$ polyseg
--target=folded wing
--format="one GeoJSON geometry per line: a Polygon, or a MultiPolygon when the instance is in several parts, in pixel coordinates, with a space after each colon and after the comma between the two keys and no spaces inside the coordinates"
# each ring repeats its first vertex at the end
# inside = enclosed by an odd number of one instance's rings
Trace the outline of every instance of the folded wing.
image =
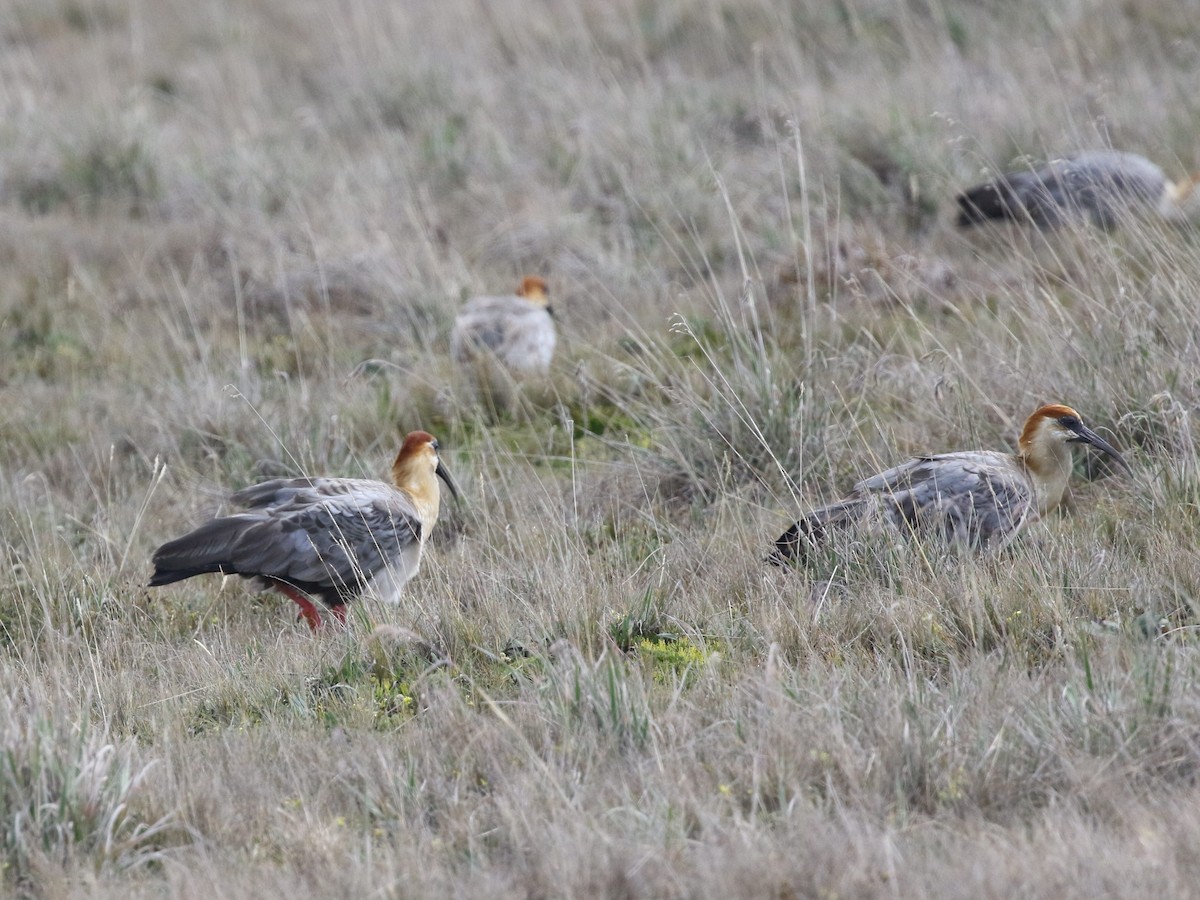
{"type": "Polygon", "coordinates": [[[383,483],[353,479],[277,479],[236,492],[230,500],[247,511],[213,520],[163,546],[155,553],[152,585],[166,584],[203,573],[216,572],[271,579],[290,584],[329,603],[340,603],[362,591],[366,584],[388,566],[401,565],[405,550],[420,543],[422,526],[414,508],[400,492],[383,483]]]}
{"type": "Polygon", "coordinates": [[[879,510],[896,526],[925,533],[936,534],[950,541],[976,547],[1005,539],[1026,523],[1035,508],[1032,484],[1010,456],[982,451],[944,454],[918,458],[854,485],[853,494],[874,495],[879,510]]]}
{"type": "Polygon", "coordinates": [[[1005,541],[1037,514],[1032,484],[1013,458],[1004,454],[981,451],[944,454],[917,458],[857,483],[844,501],[814,510],[777,538],[771,560],[776,563],[804,556],[809,549],[828,538],[831,528],[895,528],[905,535],[921,534],[972,547],[982,547],[1005,541]]]}
{"type": "Polygon", "coordinates": [[[1117,151],[1090,151],[1050,162],[1038,170],[1005,174],[991,182],[968,189],[957,197],[959,226],[968,226],[992,219],[1008,219],[1029,222],[1040,227],[1055,227],[1086,216],[1099,226],[1110,228],[1119,224],[1121,217],[1133,209],[1156,209],[1167,188],[1167,180],[1161,168],[1143,157],[1117,151]]]}
{"type": "Polygon", "coordinates": [[[520,297],[480,297],[470,302],[458,316],[451,337],[452,357],[460,363],[468,362],[481,352],[492,353],[509,367],[519,371],[543,371],[549,367],[556,343],[556,332],[552,317],[546,308],[533,305],[520,297]]]}

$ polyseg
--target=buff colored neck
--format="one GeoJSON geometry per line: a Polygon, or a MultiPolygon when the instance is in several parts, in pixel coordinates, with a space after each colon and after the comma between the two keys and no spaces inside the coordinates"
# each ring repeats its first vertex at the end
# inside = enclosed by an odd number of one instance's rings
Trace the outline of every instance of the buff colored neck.
{"type": "Polygon", "coordinates": [[[1168,183],[1159,210],[1166,219],[1173,221],[1200,221],[1200,173],[1188,177],[1177,183],[1168,183]]]}
{"type": "Polygon", "coordinates": [[[394,485],[408,495],[422,520],[428,528],[437,520],[440,502],[440,491],[432,462],[427,456],[425,451],[413,456],[398,455],[392,467],[392,476],[394,485]]]}
{"type": "Polygon", "coordinates": [[[1066,491],[1073,469],[1073,458],[1070,445],[1053,436],[1048,429],[1039,427],[1022,434],[1018,458],[1025,468],[1034,486],[1040,514],[1045,514],[1059,505],[1066,491]]]}

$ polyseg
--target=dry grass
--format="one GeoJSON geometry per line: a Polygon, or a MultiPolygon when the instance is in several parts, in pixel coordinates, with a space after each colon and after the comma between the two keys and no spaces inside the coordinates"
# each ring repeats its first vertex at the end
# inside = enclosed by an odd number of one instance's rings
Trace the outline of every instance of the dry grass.
{"type": "Polygon", "coordinates": [[[1195,233],[1134,224],[1118,233],[953,232],[948,207],[955,190],[1014,160],[1107,143],[1155,157],[1174,175],[1197,166],[1194,15],[1168,0],[1095,11],[1089,4],[894,4],[800,1],[472,3],[17,0],[0,8],[0,546],[0,667],[9,691],[0,709],[0,893],[39,897],[484,896],[1178,896],[1196,892],[1200,830],[1200,471],[1194,415],[1200,395],[1200,256],[1195,233]],[[310,636],[287,601],[208,578],[148,591],[151,550],[213,509],[223,491],[278,472],[382,476],[402,432],[434,430],[468,501],[443,519],[421,576],[398,609],[361,604],[350,631],[310,636]],[[1071,509],[999,556],[974,559],[898,546],[789,573],[761,565],[770,541],[799,511],[907,452],[1010,444],[1024,414],[1049,399],[1072,403],[1128,453],[1136,478],[1081,480],[1071,509]],[[527,271],[549,277],[563,337],[554,372],[482,408],[448,361],[447,330],[463,297],[506,289],[527,271]]]}

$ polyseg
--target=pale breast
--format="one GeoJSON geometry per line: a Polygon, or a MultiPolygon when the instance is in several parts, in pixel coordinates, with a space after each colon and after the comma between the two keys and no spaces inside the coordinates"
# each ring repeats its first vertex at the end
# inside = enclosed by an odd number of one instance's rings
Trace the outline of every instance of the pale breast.
{"type": "Polygon", "coordinates": [[[393,605],[398,604],[405,585],[417,574],[420,565],[422,548],[420,544],[413,544],[406,547],[373,575],[366,585],[366,591],[376,596],[384,602],[393,605]]]}
{"type": "Polygon", "coordinates": [[[553,319],[548,310],[515,296],[511,297],[482,297],[470,302],[458,316],[451,337],[452,356],[458,363],[467,363],[483,353],[490,353],[511,369],[522,372],[543,372],[548,369],[556,345],[556,331],[553,319]]]}

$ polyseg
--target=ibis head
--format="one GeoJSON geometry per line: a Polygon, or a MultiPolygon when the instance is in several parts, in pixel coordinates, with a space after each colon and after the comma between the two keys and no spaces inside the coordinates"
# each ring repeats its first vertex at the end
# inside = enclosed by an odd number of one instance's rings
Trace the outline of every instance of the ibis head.
{"type": "Polygon", "coordinates": [[[435,519],[438,505],[438,490],[435,478],[440,478],[457,500],[459,496],[456,485],[441,460],[439,454],[439,442],[429,433],[415,430],[407,435],[397,455],[392,468],[393,481],[397,487],[408,493],[418,507],[431,508],[435,519]]]}
{"type": "Polygon", "coordinates": [[[549,308],[549,291],[546,281],[541,277],[529,275],[524,277],[516,293],[519,296],[525,299],[533,305],[545,308],[549,308]]]}
{"type": "Polygon", "coordinates": [[[1020,454],[1026,465],[1036,474],[1045,474],[1060,461],[1070,459],[1070,444],[1089,444],[1112,458],[1127,472],[1131,471],[1127,462],[1115,448],[1084,423],[1079,413],[1072,408],[1061,404],[1048,404],[1037,409],[1027,420],[1019,440],[1020,454]]]}

